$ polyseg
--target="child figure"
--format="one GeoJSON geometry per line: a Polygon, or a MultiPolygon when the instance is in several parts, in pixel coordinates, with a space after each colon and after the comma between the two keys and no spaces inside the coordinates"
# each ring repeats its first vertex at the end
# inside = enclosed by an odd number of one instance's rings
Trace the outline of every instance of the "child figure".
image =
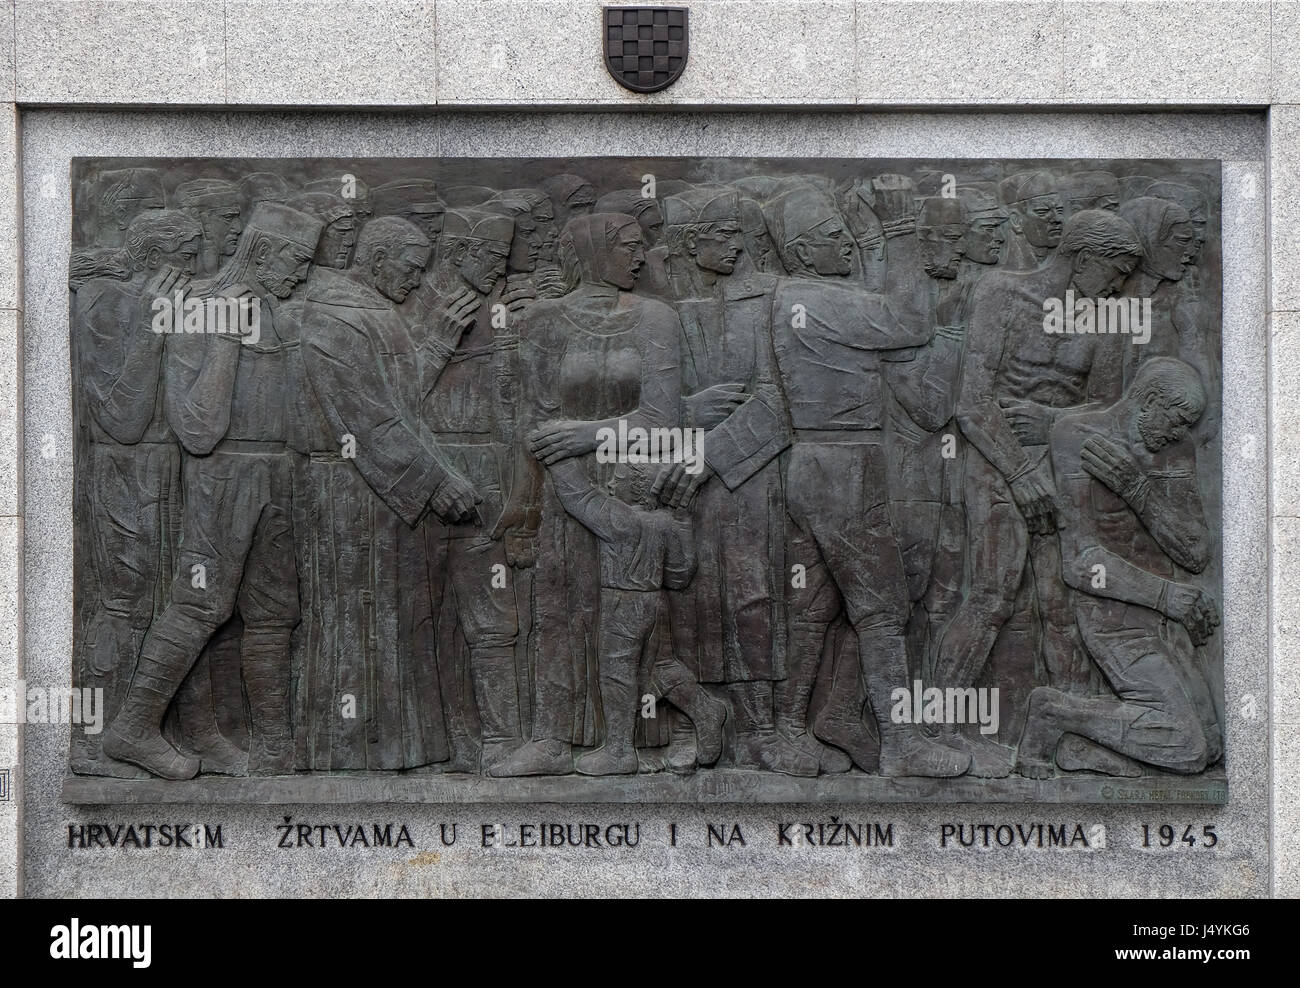
{"type": "MultiPolygon", "coordinates": [[[[605,723],[604,745],[576,759],[576,771],[588,775],[636,774],[639,766],[634,741],[638,675],[643,653],[654,631],[663,588],[680,589],[688,585],[695,572],[696,559],[688,511],[664,509],[650,492],[651,482],[645,467],[638,464],[619,464],[613,484],[628,491],[627,502],[595,488],[584,472],[580,459],[571,458],[548,467],[557,497],[568,514],[593,533],[599,544],[600,577],[599,646],[599,684],[605,723]]],[[[651,688],[686,713],[697,727],[699,761],[706,765],[718,760],[726,707],[709,697],[686,666],[675,658],[656,662],[651,675],[651,688]]]]}

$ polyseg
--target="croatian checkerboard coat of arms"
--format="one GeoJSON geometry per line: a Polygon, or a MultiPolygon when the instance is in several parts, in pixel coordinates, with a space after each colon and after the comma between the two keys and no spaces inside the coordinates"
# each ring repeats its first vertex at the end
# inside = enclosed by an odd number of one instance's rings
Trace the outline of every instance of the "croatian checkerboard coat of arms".
{"type": "Polygon", "coordinates": [[[689,43],[689,10],[684,7],[606,6],[603,10],[604,55],[606,67],[615,80],[627,89],[640,93],[658,92],[673,84],[681,75],[687,64],[689,43]]]}

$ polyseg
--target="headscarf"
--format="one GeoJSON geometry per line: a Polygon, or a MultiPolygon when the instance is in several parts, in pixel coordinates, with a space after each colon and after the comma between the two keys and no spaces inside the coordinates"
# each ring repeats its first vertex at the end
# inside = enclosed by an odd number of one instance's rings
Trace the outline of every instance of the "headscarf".
{"type": "Polygon", "coordinates": [[[1120,206],[1119,215],[1131,225],[1137,234],[1146,258],[1151,258],[1165,240],[1174,225],[1181,222],[1192,222],[1187,210],[1173,201],[1149,196],[1134,198],[1120,206]]]}
{"type": "Polygon", "coordinates": [[[612,284],[608,277],[607,251],[619,231],[628,226],[640,227],[635,217],[624,213],[592,213],[573,217],[567,222],[560,240],[560,247],[566,275],[570,280],[598,284],[612,284]]]}

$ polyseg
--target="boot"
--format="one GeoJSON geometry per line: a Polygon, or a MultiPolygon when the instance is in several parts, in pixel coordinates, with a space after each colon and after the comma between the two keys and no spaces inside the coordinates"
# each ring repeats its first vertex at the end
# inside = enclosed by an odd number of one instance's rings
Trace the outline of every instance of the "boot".
{"type": "Polygon", "coordinates": [[[484,773],[523,744],[520,720],[515,663],[514,644],[497,646],[470,647],[470,666],[474,684],[475,699],[482,730],[482,751],[479,770],[484,773]]]}
{"type": "Polygon", "coordinates": [[[180,739],[189,752],[199,758],[203,773],[243,776],[248,774],[248,754],[223,737],[217,725],[213,700],[210,668],[206,657],[202,655],[179,689],[173,704],[180,727],[180,739]]]}
{"type": "Polygon", "coordinates": [[[727,684],[737,718],[735,761],[737,768],[766,770],[799,777],[815,777],[820,771],[819,759],[799,749],[776,731],[773,715],[771,683],[753,681],[727,684]]]}
{"type": "Polygon", "coordinates": [[[943,745],[939,740],[925,737],[918,724],[892,723],[892,690],[905,685],[907,672],[904,640],[901,632],[891,632],[859,627],[859,655],[869,697],[880,731],[880,775],[886,777],[914,776],[935,778],[954,777],[964,774],[971,766],[971,754],[943,745]]]}
{"type": "Polygon", "coordinates": [[[290,656],[290,628],[253,628],[246,624],[241,648],[245,685],[250,711],[250,747],[248,755],[248,773],[256,775],[287,775],[293,773],[295,753],[289,697],[291,669],[290,656]]]}
{"type": "Polygon", "coordinates": [[[534,739],[526,742],[512,753],[497,761],[486,769],[489,777],[516,777],[569,775],[574,769],[571,742],[554,739],[534,739]]]}
{"type": "MultiPolygon", "coordinates": [[[[696,737],[697,733],[690,720],[679,714],[674,714],[671,727],[670,742],[666,752],[666,768],[676,775],[688,775],[694,773],[699,762],[698,747],[696,737]]],[[[725,717],[725,706],[716,704],[723,709],[725,717]]],[[[722,732],[719,727],[719,739],[722,732]]]]}
{"type": "Polygon", "coordinates": [[[191,779],[199,773],[200,760],[183,755],[163,738],[160,727],[163,716],[188,670],[193,657],[181,643],[193,637],[189,628],[169,628],[164,625],[151,630],[145,641],[137,668],[117,716],[104,732],[102,750],[108,757],[136,765],[161,778],[176,780],[191,779]]]}
{"type": "Polygon", "coordinates": [[[707,766],[715,764],[721,753],[724,727],[728,713],[725,705],[713,699],[698,683],[692,679],[677,684],[664,694],[665,698],[688,716],[695,729],[695,753],[699,764],[707,766]]]}
{"type": "Polygon", "coordinates": [[[595,776],[634,774],[638,771],[639,764],[634,743],[635,721],[637,707],[636,686],[636,666],[638,655],[628,650],[603,650],[600,662],[600,695],[605,721],[605,740],[602,746],[579,757],[573,766],[579,774],[595,776]]]}
{"type": "Polygon", "coordinates": [[[969,753],[973,759],[968,774],[980,778],[1004,778],[1010,775],[1015,761],[1015,750],[999,743],[984,735],[978,733],[978,728],[963,730],[963,725],[953,724],[942,724],[937,739],[945,746],[969,753]]]}
{"type": "Polygon", "coordinates": [[[840,773],[848,771],[853,765],[848,755],[819,741],[808,731],[807,718],[821,659],[824,635],[820,629],[792,629],[787,664],[787,678],[774,684],[775,725],[778,732],[800,750],[817,759],[821,772],[840,773]]]}

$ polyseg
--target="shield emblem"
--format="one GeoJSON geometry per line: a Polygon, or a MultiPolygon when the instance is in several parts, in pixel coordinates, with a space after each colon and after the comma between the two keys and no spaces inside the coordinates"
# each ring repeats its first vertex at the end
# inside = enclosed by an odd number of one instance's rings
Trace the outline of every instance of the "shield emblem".
{"type": "Polygon", "coordinates": [[[603,10],[604,58],[607,69],[616,81],[627,89],[640,93],[652,93],[665,89],[679,78],[687,64],[688,48],[689,9],[683,7],[607,6],[603,10]]]}

